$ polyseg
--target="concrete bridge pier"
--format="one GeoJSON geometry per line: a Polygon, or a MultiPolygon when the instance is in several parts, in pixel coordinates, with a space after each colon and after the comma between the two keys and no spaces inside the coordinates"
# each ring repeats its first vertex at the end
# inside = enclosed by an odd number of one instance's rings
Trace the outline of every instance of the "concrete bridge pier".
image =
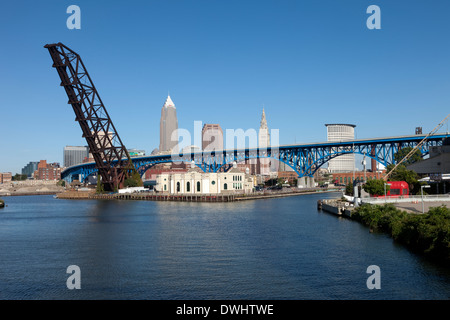
{"type": "Polygon", "coordinates": [[[300,188],[305,188],[306,186],[306,181],[305,177],[298,177],[297,180],[297,187],[300,188]]]}
{"type": "Polygon", "coordinates": [[[314,177],[307,177],[307,187],[310,188],[314,188],[315,186],[315,182],[314,177]]]}

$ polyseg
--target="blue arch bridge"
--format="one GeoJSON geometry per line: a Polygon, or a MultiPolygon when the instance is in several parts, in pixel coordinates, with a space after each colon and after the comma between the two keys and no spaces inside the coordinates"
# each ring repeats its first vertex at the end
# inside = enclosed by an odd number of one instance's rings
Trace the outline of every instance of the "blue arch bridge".
{"type": "MultiPolygon", "coordinates": [[[[312,177],[318,169],[330,160],[344,154],[360,154],[373,159],[385,166],[396,163],[394,156],[400,149],[407,147],[415,147],[424,139],[426,135],[411,135],[382,138],[305,144],[286,145],[264,148],[251,148],[228,150],[195,152],[176,155],[168,154],[137,157],[131,157],[133,164],[141,176],[150,168],[157,164],[175,162],[194,163],[205,172],[211,172],[228,171],[232,166],[233,162],[242,162],[249,159],[268,158],[275,159],[291,167],[298,175],[300,185],[305,183],[305,177],[312,177]]],[[[93,175],[98,171],[94,162],[67,167],[61,174],[63,179],[69,183],[75,180],[85,182],[89,176],[93,175]]],[[[448,137],[448,133],[430,135],[420,147],[421,152],[423,157],[427,156],[431,147],[442,145],[444,139],[448,137]]]]}

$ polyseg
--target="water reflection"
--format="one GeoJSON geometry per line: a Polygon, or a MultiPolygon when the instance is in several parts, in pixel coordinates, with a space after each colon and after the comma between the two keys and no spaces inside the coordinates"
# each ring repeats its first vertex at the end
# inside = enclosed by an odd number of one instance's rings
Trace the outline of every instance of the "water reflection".
{"type": "Polygon", "coordinates": [[[286,198],[228,203],[199,203],[132,201],[81,201],[59,200],[50,197],[8,198],[9,205],[0,217],[0,299],[51,299],[55,298],[74,299],[447,299],[450,295],[450,272],[415,255],[383,234],[372,234],[361,224],[316,211],[317,199],[336,196],[330,193],[286,198]],[[66,267],[72,264],[79,265],[82,273],[82,289],[74,293],[65,289],[66,267]],[[367,279],[366,267],[373,264],[380,266],[382,273],[382,289],[377,291],[368,290],[365,284],[367,279]]]}

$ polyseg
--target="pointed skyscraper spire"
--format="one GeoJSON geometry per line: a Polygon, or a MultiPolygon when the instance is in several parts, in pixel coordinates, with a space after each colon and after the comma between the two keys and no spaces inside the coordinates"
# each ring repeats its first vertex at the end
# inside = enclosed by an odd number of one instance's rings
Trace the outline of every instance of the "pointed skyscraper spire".
{"type": "Polygon", "coordinates": [[[174,149],[178,147],[178,139],[177,134],[178,124],[175,106],[169,94],[163,106],[161,111],[160,130],[160,141],[159,152],[178,151],[174,149]],[[173,138],[172,135],[175,132],[176,134],[173,138]]]}
{"type": "MultiPolygon", "coordinates": [[[[270,147],[270,136],[267,123],[264,107],[263,108],[258,138],[258,147],[264,149],[270,147]]],[[[270,160],[267,158],[259,158],[258,160],[259,174],[264,175],[269,175],[270,171],[270,160]]]]}
{"type": "Polygon", "coordinates": [[[169,94],[164,104],[164,105],[165,108],[170,107],[174,107],[175,109],[175,106],[173,102],[170,97],[170,96],[169,94]]]}
{"type": "Polygon", "coordinates": [[[265,113],[264,107],[263,106],[262,119],[261,117],[260,129],[268,129],[267,122],[266,118],[265,113]]]}

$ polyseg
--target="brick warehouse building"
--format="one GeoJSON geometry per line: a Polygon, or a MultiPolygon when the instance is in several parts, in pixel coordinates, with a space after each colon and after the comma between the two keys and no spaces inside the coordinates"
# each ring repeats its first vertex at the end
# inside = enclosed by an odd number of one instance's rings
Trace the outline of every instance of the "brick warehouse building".
{"type": "Polygon", "coordinates": [[[46,160],[40,160],[37,170],[34,173],[34,179],[39,180],[60,180],[61,178],[61,169],[58,163],[53,163],[49,164],[48,165],[46,160]]]}
{"type": "Polygon", "coordinates": [[[11,182],[12,180],[12,173],[10,172],[6,172],[4,173],[0,173],[0,184],[7,183],[7,182],[11,182]]]}
{"type": "Polygon", "coordinates": [[[349,172],[341,173],[333,173],[332,176],[332,182],[336,185],[346,185],[350,183],[352,183],[354,178],[356,181],[360,182],[364,181],[364,177],[366,177],[366,180],[379,179],[383,178],[387,172],[384,170],[380,172],[374,171],[376,172],[371,172],[371,171],[364,173],[364,171],[349,172]]]}

